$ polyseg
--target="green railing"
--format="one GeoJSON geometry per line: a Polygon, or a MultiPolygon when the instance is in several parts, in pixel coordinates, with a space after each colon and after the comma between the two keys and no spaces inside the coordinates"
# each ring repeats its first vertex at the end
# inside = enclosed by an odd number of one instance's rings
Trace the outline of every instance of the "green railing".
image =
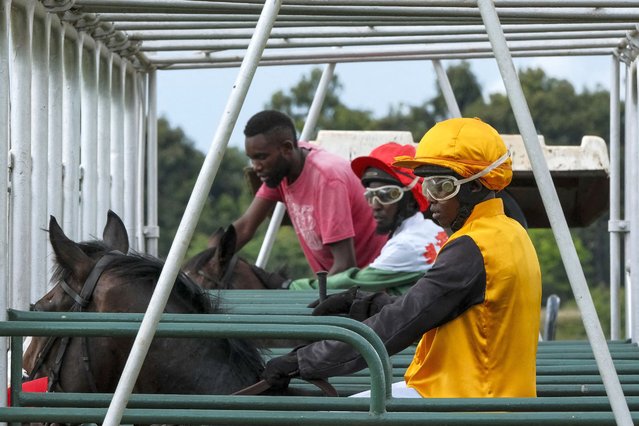
{"type": "MultiPolygon", "coordinates": [[[[369,328],[360,323],[346,318],[272,315],[251,316],[241,315],[189,315],[165,314],[156,333],[157,337],[219,338],[227,337],[248,338],[312,339],[330,339],[343,341],[351,345],[361,353],[371,372],[371,391],[369,415],[384,414],[386,401],[390,394],[392,373],[389,358],[379,337],[369,328]]],[[[12,400],[16,407],[0,409],[0,420],[13,421],[16,414],[22,412],[19,421],[52,420],[46,410],[40,410],[36,419],[33,409],[15,411],[24,403],[25,394],[20,391],[22,342],[23,336],[134,336],[138,329],[143,314],[52,313],[15,311],[11,309],[8,322],[0,322],[0,336],[20,337],[12,340],[12,400]]],[[[69,410],[68,422],[74,421],[73,413],[69,410]]],[[[52,395],[39,395],[46,400],[52,395]]],[[[160,420],[156,411],[154,421],[160,420]]],[[[133,421],[125,417],[124,421],[133,421]]]]}

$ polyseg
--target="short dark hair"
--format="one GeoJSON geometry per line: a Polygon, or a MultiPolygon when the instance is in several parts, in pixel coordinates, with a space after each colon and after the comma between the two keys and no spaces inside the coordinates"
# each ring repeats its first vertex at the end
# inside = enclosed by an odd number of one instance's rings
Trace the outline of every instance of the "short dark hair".
{"type": "Polygon", "coordinates": [[[264,110],[252,116],[247,123],[244,130],[244,135],[247,137],[252,137],[259,134],[270,134],[276,131],[287,131],[293,139],[294,144],[297,142],[297,135],[294,124],[291,118],[287,115],[278,111],[272,110],[264,110]]]}

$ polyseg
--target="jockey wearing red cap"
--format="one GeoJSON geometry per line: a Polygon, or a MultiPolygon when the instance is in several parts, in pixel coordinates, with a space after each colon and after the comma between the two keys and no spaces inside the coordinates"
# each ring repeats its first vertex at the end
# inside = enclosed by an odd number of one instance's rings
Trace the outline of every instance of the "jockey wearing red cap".
{"type": "MultiPolygon", "coordinates": [[[[327,289],[346,289],[356,286],[365,291],[384,291],[396,295],[404,293],[432,266],[438,250],[447,238],[445,231],[431,220],[424,217],[429,204],[421,189],[422,179],[415,176],[412,170],[392,165],[395,157],[415,154],[414,145],[401,145],[395,142],[389,142],[376,148],[367,156],[358,157],[351,162],[351,167],[366,189],[363,194],[372,210],[377,226],[377,233],[390,236],[379,255],[371,264],[364,268],[351,268],[327,278],[327,289]]],[[[293,290],[304,290],[318,288],[317,279],[304,279],[293,280],[288,287],[293,290]]]]}

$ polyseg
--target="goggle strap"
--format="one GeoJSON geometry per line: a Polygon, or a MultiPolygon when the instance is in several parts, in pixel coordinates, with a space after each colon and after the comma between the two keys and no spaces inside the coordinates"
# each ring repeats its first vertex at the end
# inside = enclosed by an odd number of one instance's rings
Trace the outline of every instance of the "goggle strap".
{"type": "Polygon", "coordinates": [[[484,176],[499,166],[507,160],[511,156],[508,149],[504,155],[503,155],[490,165],[481,171],[467,178],[457,180],[456,185],[460,185],[474,180],[480,178],[484,176]]]}
{"type": "Polygon", "coordinates": [[[419,180],[419,177],[415,177],[415,179],[408,185],[402,190],[405,192],[411,190],[415,187],[419,180]]]}

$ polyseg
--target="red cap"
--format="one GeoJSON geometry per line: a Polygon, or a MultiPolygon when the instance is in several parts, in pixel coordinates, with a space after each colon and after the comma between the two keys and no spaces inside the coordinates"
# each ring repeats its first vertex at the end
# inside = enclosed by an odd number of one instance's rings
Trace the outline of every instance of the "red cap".
{"type": "MultiPolygon", "coordinates": [[[[395,142],[389,142],[374,149],[369,155],[356,158],[351,162],[351,167],[355,174],[361,179],[366,170],[371,167],[379,169],[387,173],[395,178],[405,186],[409,186],[416,177],[412,169],[401,167],[397,167],[392,165],[396,157],[403,156],[409,156],[414,157],[416,148],[412,145],[401,145],[395,142]]],[[[422,192],[421,186],[422,178],[421,177],[411,191],[419,206],[420,211],[425,212],[428,208],[429,204],[422,192]]]]}

